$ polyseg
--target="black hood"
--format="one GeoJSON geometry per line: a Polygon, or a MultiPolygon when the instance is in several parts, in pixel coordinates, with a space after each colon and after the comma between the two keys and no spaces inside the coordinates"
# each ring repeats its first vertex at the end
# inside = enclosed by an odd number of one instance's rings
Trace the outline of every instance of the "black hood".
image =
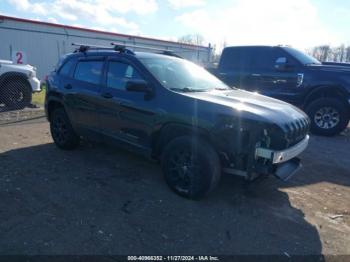
{"type": "Polygon", "coordinates": [[[315,70],[328,72],[341,73],[349,74],[350,76],[350,65],[345,64],[343,65],[339,63],[335,64],[328,64],[312,65],[308,65],[307,67],[312,70],[315,70]]]}
{"type": "Polygon", "coordinates": [[[209,92],[196,92],[186,93],[186,95],[195,98],[199,100],[208,102],[223,106],[227,109],[226,112],[231,112],[232,115],[238,114],[248,119],[257,120],[264,122],[272,123],[280,125],[298,120],[307,118],[306,114],[294,106],[282,101],[247,91],[239,90],[232,90],[226,91],[214,90],[209,92]]]}

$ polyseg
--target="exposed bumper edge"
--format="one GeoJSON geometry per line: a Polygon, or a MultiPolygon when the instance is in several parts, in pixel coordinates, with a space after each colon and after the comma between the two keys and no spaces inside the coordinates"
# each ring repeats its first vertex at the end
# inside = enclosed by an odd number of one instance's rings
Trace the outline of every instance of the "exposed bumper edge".
{"type": "Polygon", "coordinates": [[[32,88],[32,91],[35,92],[40,92],[41,90],[41,85],[39,80],[35,77],[31,78],[28,79],[32,88]]]}
{"type": "Polygon", "coordinates": [[[309,135],[307,135],[302,141],[292,147],[285,150],[280,151],[276,151],[264,148],[257,148],[256,151],[255,156],[271,160],[273,164],[276,164],[285,162],[297,156],[305,150],[308,144],[309,140],[309,135]]]}
{"type": "Polygon", "coordinates": [[[276,177],[284,181],[286,181],[294,175],[301,169],[302,165],[299,158],[294,158],[286,162],[279,164],[274,174],[276,177]]]}

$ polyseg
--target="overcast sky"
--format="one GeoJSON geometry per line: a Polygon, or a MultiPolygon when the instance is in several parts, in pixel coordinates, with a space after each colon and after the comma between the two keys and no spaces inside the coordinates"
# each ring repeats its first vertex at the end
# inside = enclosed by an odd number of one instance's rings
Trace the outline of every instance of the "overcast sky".
{"type": "Polygon", "coordinates": [[[322,44],[338,45],[342,43],[350,44],[350,0],[344,0],[206,0],[68,0],[53,0],[49,1],[37,0],[0,0],[0,14],[39,20],[129,34],[134,34],[172,40],[175,40],[182,35],[198,33],[204,36],[206,42],[221,45],[225,40],[228,45],[279,44],[287,44],[303,49],[322,44]]]}

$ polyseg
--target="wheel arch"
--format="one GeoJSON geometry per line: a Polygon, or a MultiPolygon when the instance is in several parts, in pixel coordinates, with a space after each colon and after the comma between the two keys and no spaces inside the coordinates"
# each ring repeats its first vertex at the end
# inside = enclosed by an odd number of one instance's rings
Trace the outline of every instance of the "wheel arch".
{"type": "Polygon", "coordinates": [[[47,104],[47,117],[48,121],[51,121],[51,115],[53,111],[57,108],[63,108],[64,110],[64,106],[63,104],[59,99],[53,98],[49,100],[47,104]]]}
{"type": "Polygon", "coordinates": [[[199,127],[195,127],[187,124],[173,123],[168,123],[163,125],[160,129],[154,132],[151,137],[152,156],[157,159],[158,159],[166,145],[175,138],[183,136],[193,136],[200,137],[204,139],[215,148],[212,143],[211,137],[209,131],[203,128],[199,127]]]}
{"type": "Polygon", "coordinates": [[[341,102],[347,103],[346,96],[347,98],[348,94],[345,89],[341,86],[337,85],[321,85],[314,87],[312,91],[311,90],[305,98],[303,104],[303,108],[307,108],[308,105],[314,101],[320,98],[340,98],[341,102]]]}

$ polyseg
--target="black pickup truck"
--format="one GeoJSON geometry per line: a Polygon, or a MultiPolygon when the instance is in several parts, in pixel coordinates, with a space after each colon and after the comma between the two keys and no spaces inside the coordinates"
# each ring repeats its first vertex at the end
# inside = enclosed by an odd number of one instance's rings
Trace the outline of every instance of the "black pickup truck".
{"type": "Polygon", "coordinates": [[[321,63],[316,59],[301,52],[293,48],[285,46],[239,46],[235,47],[227,47],[223,51],[218,67],[213,69],[208,70],[214,74],[230,86],[235,86],[239,88],[258,93],[289,102],[303,109],[309,116],[311,120],[311,131],[316,134],[330,136],[338,134],[346,128],[349,122],[350,110],[350,64],[342,63],[321,63]]]}

